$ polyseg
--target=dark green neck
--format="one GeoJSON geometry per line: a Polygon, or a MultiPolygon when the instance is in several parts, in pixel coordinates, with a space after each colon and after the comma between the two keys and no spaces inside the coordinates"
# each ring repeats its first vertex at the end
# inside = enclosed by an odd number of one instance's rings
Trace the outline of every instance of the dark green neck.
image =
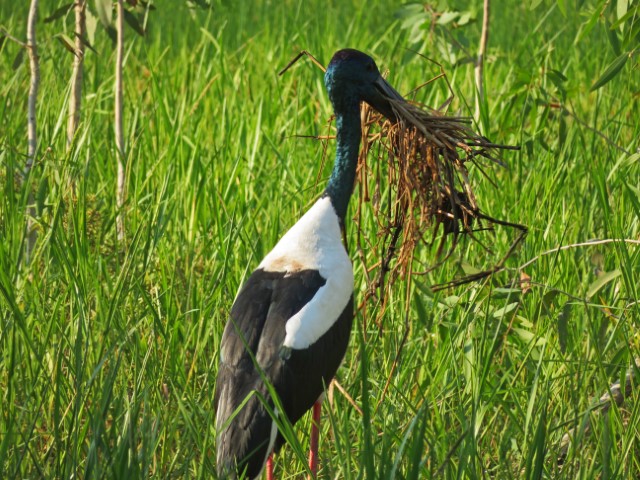
{"type": "Polygon", "coordinates": [[[332,173],[324,194],[328,195],[340,219],[344,221],[355,180],[361,133],[360,113],[359,102],[355,102],[340,111],[336,111],[337,143],[336,157],[332,173]]]}

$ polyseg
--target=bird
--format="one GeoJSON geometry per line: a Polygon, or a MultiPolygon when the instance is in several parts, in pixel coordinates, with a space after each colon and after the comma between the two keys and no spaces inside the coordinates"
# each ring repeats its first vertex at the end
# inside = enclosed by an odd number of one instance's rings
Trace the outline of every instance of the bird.
{"type": "Polygon", "coordinates": [[[373,58],[356,49],[341,49],[334,54],[325,72],[324,83],[335,114],[336,134],[336,153],[332,172],[323,193],[303,216],[286,232],[249,277],[234,301],[222,336],[215,392],[217,447],[217,473],[220,478],[258,478],[267,466],[267,479],[273,479],[273,454],[278,452],[285,442],[273,417],[285,415],[292,425],[313,407],[311,440],[310,469],[315,478],[317,471],[317,452],[320,406],[326,386],[331,382],[346,353],[354,315],[354,277],[352,264],[343,240],[346,229],[348,204],[354,188],[361,136],[360,103],[365,102],[393,122],[396,118],[391,100],[403,101],[402,97],[382,76],[373,58]],[[277,404],[270,396],[270,391],[275,391],[279,399],[277,404]]]}

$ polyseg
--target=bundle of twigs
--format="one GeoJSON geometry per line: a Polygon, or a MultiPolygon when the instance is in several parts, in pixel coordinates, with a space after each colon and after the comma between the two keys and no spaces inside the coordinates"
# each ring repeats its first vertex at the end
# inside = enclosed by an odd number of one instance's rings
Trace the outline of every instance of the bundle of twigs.
{"type": "MultiPolygon", "coordinates": [[[[420,244],[433,244],[440,233],[437,251],[438,265],[448,258],[454,250],[461,234],[466,234],[498,224],[514,227],[521,231],[520,241],[526,231],[525,227],[493,218],[481,212],[469,178],[467,165],[473,163],[483,172],[479,159],[487,159],[490,163],[501,165],[496,152],[506,149],[518,149],[512,146],[495,144],[473,131],[471,118],[447,115],[399,100],[391,100],[397,122],[391,122],[363,103],[363,144],[359,160],[361,202],[371,200],[368,180],[372,175],[378,192],[383,184],[389,188],[391,198],[384,202],[373,201],[372,205],[379,224],[379,232],[385,248],[377,273],[371,287],[382,291],[398,278],[411,274],[415,247],[420,244]],[[387,163],[387,172],[372,168],[371,155],[378,156],[377,163],[387,163]],[[442,253],[447,237],[452,239],[451,246],[443,257],[442,253]]],[[[489,271],[451,282],[448,286],[482,278],[502,267],[501,263],[489,271]]]]}

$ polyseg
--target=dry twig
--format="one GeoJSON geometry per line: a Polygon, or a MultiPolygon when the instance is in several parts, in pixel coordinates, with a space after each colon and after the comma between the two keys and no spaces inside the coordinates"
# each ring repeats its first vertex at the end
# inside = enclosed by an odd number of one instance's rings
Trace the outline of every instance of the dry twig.
{"type": "Polygon", "coordinates": [[[76,0],[74,5],[75,19],[75,51],[72,78],[72,87],[69,105],[69,114],[67,126],[67,150],[71,147],[77,128],[79,120],[81,107],[84,53],[85,52],[83,39],[86,35],[86,0],[76,0]]]}
{"type": "MultiPolygon", "coordinates": [[[[37,145],[37,131],[36,110],[40,76],[38,49],[37,51],[36,27],[38,8],[38,0],[32,0],[29,10],[27,28],[27,41],[26,45],[30,62],[30,70],[31,74],[29,95],[28,100],[28,154],[24,172],[25,179],[28,178],[32,170],[35,160],[37,145]]],[[[26,227],[26,251],[25,258],[26,264],[30,262],[37,238],[37,231],[35,227],[35,217],[37,215],[33,190],[27,183],[27,187],[30,188],[28,198],[28,215],[26,227]]]]}
{"type": "Polygon", "coordinates": [[[117,180],[116,203],[117,212],[116,221],[117,237],[119,241],[123,241],[125,236],[124,211],[125,195],[125,151],[123,127],[123,80],[122,76],[123,72],[124,46],[123,38],[124,34],[124,9],[122,0],[118,0],[117,5],[117,51],[115,79],[115,123],[116,145],[117,169],[117,180]]]}
{"type": "Polygon", "coordinates": [[[482,29],[478,54],[475,64],[475,79],[477,92],[476,93],[476,108],[475,117],[477,123],[480,119],[480,103],[484,97],[483,74],[484,62],[489,34],[490,1],[491,0],[484,0],[483,5],[483,16],[482,29]]]}
{"type": "MultiPolygon", "coordinates": [[[[634,381],[640,368],[640,358],[636,358],[634,363],[627,371],[625,378],[624,387],[618,382],[613,383],[609,388],[589,410],[592,415],[606,415],[614,403],[620,407],[624,401],[631,393],[634,387],[634,381]]],[[[560,453],[557,460],[558,464],[563,464],[575,437],[579,427],[573,427],[562,438],[560,446],[560,453]]],[[[588,415],[583,422],[582,432],[585,436],[590,430],[590,421],[588,415]]]]}

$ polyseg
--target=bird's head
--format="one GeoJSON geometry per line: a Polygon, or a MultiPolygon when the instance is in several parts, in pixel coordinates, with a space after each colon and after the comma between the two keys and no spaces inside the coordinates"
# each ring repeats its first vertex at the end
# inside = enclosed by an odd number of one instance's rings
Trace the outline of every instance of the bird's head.
{"type": "Polygon", "coordinates": [[[389,119],[395,121],[396,117],[389,101],[391,99],[405,101],[402,97],[381,75],[374,60],[369,56],[357,50],[351,49],[344,49],[335,53],[328,66],[325,75],[325,84],[331,101],[336,112],[342,111],[359,106],[362,100],[389,119]]]}

